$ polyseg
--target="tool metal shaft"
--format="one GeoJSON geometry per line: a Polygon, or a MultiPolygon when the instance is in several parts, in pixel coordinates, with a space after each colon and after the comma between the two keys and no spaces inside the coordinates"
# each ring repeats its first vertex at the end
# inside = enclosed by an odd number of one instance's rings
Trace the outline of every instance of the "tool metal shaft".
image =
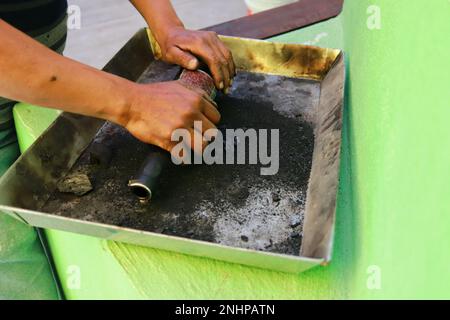
{"type": "MultiPolygon", "coordinates": [[[[158,149],[155,151],[150,152],[135,175],[133,179],[129,180],[128,185],[133,193],[136,195],[141,203],[148,203],[152,198],[160,176],[162,171],[170,162],[170,153],[162,149],[158,149]]],[[[207,72],[200,70],[192,71],[184,69],[179,77],[179,81],[185,86],[192,89],[198,89],[203,90],[213,101],[216,95],[216,91],[212,77],[207,72]]]]}

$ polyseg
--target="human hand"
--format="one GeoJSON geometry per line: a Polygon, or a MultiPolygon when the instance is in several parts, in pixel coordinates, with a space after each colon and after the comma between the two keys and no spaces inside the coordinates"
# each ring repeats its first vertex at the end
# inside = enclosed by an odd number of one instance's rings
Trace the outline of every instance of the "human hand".
{"type": "MultiPolygon", "coordinates": [[[[125,111],[120,124],[125,127],[128,131],[141,141],[158,146],[170,152],[177,142],[171,141],[171,137],[174,130],[182,128],[186,129],[191,132],[191,137],[198,136],[194,134],[194,121],[202,121],[202,134],[209,129],[216,129],[216,125],[220,119],[220,114],[214,105],[214,102],[199,91],[195,91],[187,88],[178,81],[171,81],[151,84],[137,84],[132,94],[133,96],[132,102],[127,111],[125,111]]],[[[197,154],[203,151],[194,149],[195,144],[191,142],[191,146],[197,154]]],[[[206,142],[202,144],[202,149],[206,146],[206,142]]]]}
{"type": "Polygon", "coordinates": [[[163,60],[169,63],[177,64],[189,70],[196,70],[199,66],[199,58],[208,66],[214,79],[215,85],[217,89],[226,91],[231,85],[232,80],[236,73],[233,58],[231,52],[220,40],[216,33],[207,31],[197,31],[187,30],[181,26],[176,26],[164,31],[157,36],[157,40],[160,47],[163,60]]]}

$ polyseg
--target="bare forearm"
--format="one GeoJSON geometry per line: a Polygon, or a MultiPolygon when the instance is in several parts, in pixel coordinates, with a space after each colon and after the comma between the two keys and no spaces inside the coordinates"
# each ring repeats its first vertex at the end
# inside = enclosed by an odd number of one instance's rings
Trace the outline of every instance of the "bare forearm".
{"type": "MultiPolygon", "coordinates": [[[[55,53],[9,25],[0,19],[0,95],[11,99],[105,119],[115,122],[123,126],[134,136],[144,142],[156,145],[168,151],[172,149],[174,142],[170,139],[174,130],[182,128],[191,130],[195,121],[201,121],[204,128],[214,128],[220,119],[220,115],[212,103],[199,92],[188,89],[178,81],[147,84],[136,84],[127,80],[95,69],[55,53]]],[[[146,2],[138,0],[134,2],[149,22],[149,26],[155,26],[165,41],[163,57],[165,61],[190,66],[189,62],[196,58],[187,52],[196,52],[202,57],[211,57],[209,65],[213,66],[214,57],[218,57],[220,44],[211,34],[194,34],[184,30],[168,0],[154,0],[146,2]],[[199,47],[188,48],[194,41],[199,47]],[[158,15],[153,15],[152,10],[158,11],[158,15]],[[216,47],[216,53],[211,52],[216,47]]]]}
{"type": "Polygon", "coordinates": [[[182,22],[178,17],[170,1],[171,0],[130,0],[130,1],[140,13],[146,21],[148,25],[154,33],[157,39],[161,36],[161,33],[166,32],[168,29],[176,27],[184,27],[182,22]]]}
{"type": "Polygon", "coordinates": [[[47,107],[61,109],[65,111],[107,119],[119,123],[127,121],[121,118],[126,116],[127,109],[130,103],[130,93],[135,84],[122,78],[111,75],[57,54],[9,25],[5,22],[0,20],[0,74],[0,96],[6,97],[13,100],[22,101],[47,107]]]}
{"type": "Polygon", "coordinates": [[[151,29],[160,47],[162,60],[171,63],[177,64],[185,68],[192,70],[196,69],[199,65],[199,60],[207,64],[213,76],[217,88],[226,92],[231,85],[231,81],[235,74],[235,67],[231,53],[213,32],[186,30],[177,15],[169,0],[130,0],[144,18],[151,29]]]}

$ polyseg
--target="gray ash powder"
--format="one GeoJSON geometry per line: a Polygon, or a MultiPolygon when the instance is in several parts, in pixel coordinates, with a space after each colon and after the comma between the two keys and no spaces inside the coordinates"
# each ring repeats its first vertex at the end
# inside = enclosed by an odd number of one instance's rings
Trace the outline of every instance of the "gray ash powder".
{"type": "MultiPolygon", "coordinates": [[[[88,175],[94,189],[81,197],[56,191],[42,210],[53,214],[72,218],[222,244],[230,246],[299,256],[306,197],[314,145],[313,128],[310,121],[320,90],[319,84],[311,81],[240,72],[235,79],[229,96],[220,95],[216,98],[222,117],[219,128],[229,128],[280,129],[280,152],[279,173],[273,176],[260,176],[261,165],[205,165],[171,166],[164,171],[150,204],[142,205],[128,189],[127,182],[138,169],[151,148],[134,138],[126,130],[108,122],[98,133],[95,142],[103,145],[113,154],[110,162],[106,167],[89,162],[90,147],[83,154],[74,166],[71,173],[81,172],[88,175]]],[[[161,80],[161,72],[150,71],[141,77],[141,81],[161,80]]]]}

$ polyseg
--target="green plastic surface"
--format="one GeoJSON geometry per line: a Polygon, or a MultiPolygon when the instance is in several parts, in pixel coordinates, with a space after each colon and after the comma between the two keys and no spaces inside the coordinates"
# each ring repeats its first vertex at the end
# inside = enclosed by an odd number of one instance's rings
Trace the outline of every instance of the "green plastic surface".
{"type": "MultiPolygon", "coordinates": [[[[450,2],[446,0],[418,1],[398,0],[346,0],[344,12],[339,18],[278,37],[276,41],[295,42],[344,48],[348,65],[346,100],[346,116],[344,122],[340,185],[333,262],[327,267],[319,267],[299,275],[286,274],[103,240],[51,230],[47,232],[58,270],[68,298],[265,298],[450,298],[450,255],[446,247],[450,240],[450,124],[450,55],[450,2]],[[79,288],[70,289],[74,265],[80,276],[79,288]]],[[[26,123],[18,127],[21,143],[30,130],[30,125],[26,123]]],[[[24,106],[15,110],[16,121],[22,110],[24,106]]],[[[39,120],[46,124],[49,118],[45,116],[39,120]]]]}
{"type": "Polygon", "coordinates": [[[22,153],[41,135],[56,118],[61,112],[57,110],[39,107],[24,103],[17,103],[13,109],[13,112],[17,135],[20,149],[22,153]]]}

